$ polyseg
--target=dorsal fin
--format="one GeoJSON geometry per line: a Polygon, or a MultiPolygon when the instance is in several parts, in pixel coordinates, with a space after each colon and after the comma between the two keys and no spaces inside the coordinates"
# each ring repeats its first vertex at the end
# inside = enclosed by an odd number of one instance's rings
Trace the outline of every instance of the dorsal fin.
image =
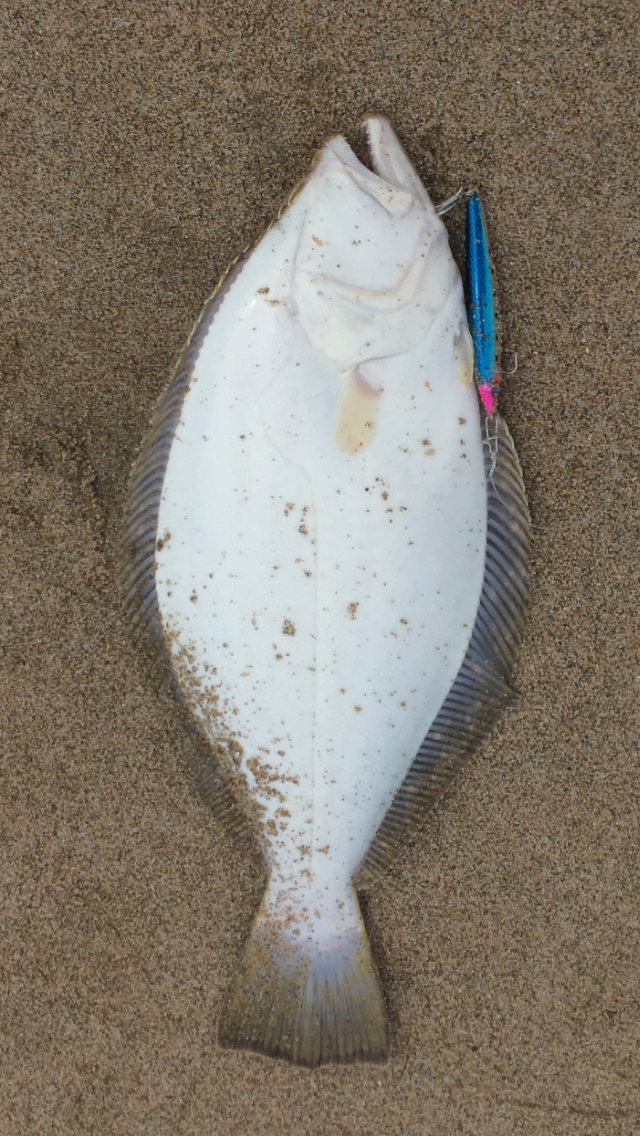
{"type": "Polygon", "coordinates": [[[446,698],[384,818],[354,878],[355,887],[367,888],[383,874],[420,830],[431,807],[449,787],[453,777],[482,741],[513,694],[508,682],[520,643],[525,616],[529,582],[530,520],[520,466],[506,423],[497,415],[489,417],[481,410],[484,464],[487,487],[487,537],[484,579],[477,615],[465,658],[446,698]]]}
{"type": "MultiPolygon", "coordinates": [[[[152,422],[132,471],[121,553],[121,575],[126,607],[134,625],[143,625],[171,675],[176,699],[182,701],[178,684],[173,673],[163,631],[155,584],[155,552],[160,535],[157,530],[160,502],[169,455],[185,396],[189,388],[195,364],[214,317],[243,266],[246,258],[246,250],[229,268],[213,293],[206,302],[187,344],[178,360],[171,383],[158,401],[152,422]]],[[[232,794],[223,779],[214,755],[203,734],[192,719],[191,731],[201,741],[194,749],[191,765],[199,791],[214,815],[234,831],[246,830],[246,822],[232,794]]]]}

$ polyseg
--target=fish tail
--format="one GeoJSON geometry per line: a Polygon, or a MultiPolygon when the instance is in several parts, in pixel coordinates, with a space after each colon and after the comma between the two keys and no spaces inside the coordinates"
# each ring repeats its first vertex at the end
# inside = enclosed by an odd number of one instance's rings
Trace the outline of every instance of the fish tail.
{"type": "Polygon", "coordinates": [[[384,1002],[375,965],[363,923],[335,942],[298,942],[282,930],[279,922],[259,913],[232,984],[228,1002],[220,1027],[220,1041],[224,1046],[253,1050],[269,1056],[287,1059],[295,1064],[311,1067],[326,1063],[383,1062],[387,1056],[386,1018],[384,1002]]]}

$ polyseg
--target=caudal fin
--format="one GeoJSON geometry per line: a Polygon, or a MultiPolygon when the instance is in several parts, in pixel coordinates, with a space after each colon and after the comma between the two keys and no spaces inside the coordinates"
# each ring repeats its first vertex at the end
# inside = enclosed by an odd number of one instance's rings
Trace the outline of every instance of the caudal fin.
{"type": "Polygon", "coordinates": [[[324,943],[321,950],[316,942],[298,943],[282,933],[274,921],[259,914],[233,981],[227,1006],[220,1028],[220,1041],[225,1046],[255,1050],[270,1056],[284,1058],[298,1065],[313,1066],[326,1063],[383,1062],[387,1055],[385,1007],[375,966],[364,930],[351,934],[329,948],[324,943]]]}

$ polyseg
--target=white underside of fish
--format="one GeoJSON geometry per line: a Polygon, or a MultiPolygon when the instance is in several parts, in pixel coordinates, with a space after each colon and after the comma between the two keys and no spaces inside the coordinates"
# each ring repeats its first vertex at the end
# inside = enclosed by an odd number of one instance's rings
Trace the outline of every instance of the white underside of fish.
{"type": "MultiPolygon", "coordinates": [[[[311,992],[300,997],[295,1028],[281,1025],[288,1013],[276,1007],[258,1028],[244,1002],[267,998],[255,967],[299,968],[307,985],[340,988],[342,959],[349,975],[368,952],[352,880],[458,673],[469,645],[483,585],[487,536],[487,490],[480,420],[462,287],[442,223],[387,122],[373,118],[368,125],[375,174],[361,165],[341,137],[330,140],[300,193],[236,272],[202,338],[168,456],[158,511],[155,586],[164,636],[182,692],[211,743],[226,745],[228,769],[245,787],[269,870],[268,890],[252,938],[265,949],[247,956],[232,1002],[236,1041],[267,1050],[312,1063],[328,1050],[326,1037],[309,1056],[305,1031],[320,1030],[311,992]],[[285,1028],[298,1032],[292,1043],[272,1039],[285,1028]]],[[[347,1038],[341,1055],[380,1057],[387,1043],[369,1022],[370,1044],[347,1038]]],[[[373,990],[376,973],[366,959],[364,985],[373,990]]]]}
{"type": "MultiPolygon", "coordinates": [[[[311,903],[304,935],[333,936],[344,920],[341,914],[346,889],[460,666],[470,638],[482,586],[486,520],[486,498],[476,390],[471,384],[463,292],[441,223],[430,206],[412,202],[410,236],[380,202],[366,195],[362,204],[330,147],[297,200],[263,239],[227,295],[199,354],[169,459],[157,531],[170,534],[157,558],[156,581],[161,615],[172,632],[172,651],[189,650],[193,674],[216,695],[223,721],[242,747],[241,767],[262,812],[264,841],[271,869],[269,903],[288,915],[311,903]],[[305,275],[305,288],[322,290],[324,277],[346,279],[359,324],[336,363],[332,301],[314,327],[315,346],[297,315],[299,260],[315,252],[324,276],[305,275]],[[367,292],[393,303],[397,279],[423,257],[424,314],[413,292],[413,322],[427,330],[404,351],[391,311],[389,336],[357,350],[366,334],[374,341],[377,309],[367,292]]],[[[201,699],[193,707],[213,741],[220,733],[220,721],[210,716],[212,700],[201,699]]]]}

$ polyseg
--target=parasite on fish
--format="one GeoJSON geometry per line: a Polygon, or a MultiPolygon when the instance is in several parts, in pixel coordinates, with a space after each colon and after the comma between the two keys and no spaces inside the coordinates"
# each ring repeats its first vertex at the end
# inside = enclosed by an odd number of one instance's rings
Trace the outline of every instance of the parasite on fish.
{"type": "Polygon", "coordinates": [[[133,620],[145,624],[171,668],[177,686],[212,754],[202,776],[204,792],[218,816],[239,805],[252,826],[267,868],[268,886],[230,990],[220,1027],[221,1042],[304,1064],[385,1060],[388,1045],[384,999],[360,912],[356,890],[371,886],[406,846],[455,772],[483,738],[510,697],[509,677],[521,638],[527,596],[530,528],[524,487],[512,440],[497,407],[496,351],[486,233],[478,197],[469,200],[471,334],[461,282],[443,224],[389,123],[373,116],[366,121],[372,169],[364,167],[341,135],[331,138],[274,225],[236,262],[204,308],[155,416],[133,472],[125,541],[126,593],[133,620]]]}

